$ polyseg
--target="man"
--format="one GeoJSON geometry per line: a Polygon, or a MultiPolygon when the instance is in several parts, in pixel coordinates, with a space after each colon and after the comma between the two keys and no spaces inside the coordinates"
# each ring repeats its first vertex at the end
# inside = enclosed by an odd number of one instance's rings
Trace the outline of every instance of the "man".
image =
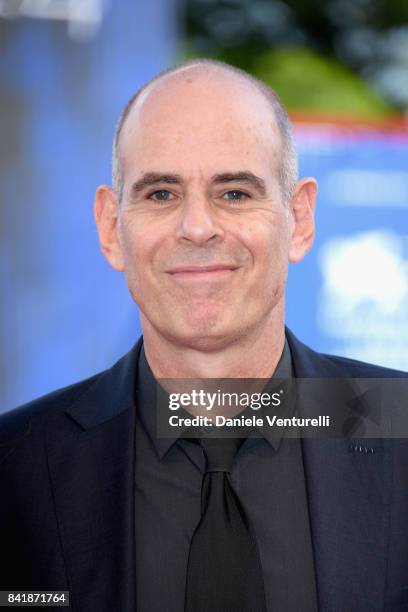
{"type": "MultiPolygon", "coordinates": [[[[301,261],[313,243],[316,182],[310,177],[297,182],[296,158],[288,118],[276,95],[255,79],[229,66],[213,61],[194,61],[158,76],[129,102],[119,122],[114,143],[113,188],[98,187],[94,210],[102,251],[112,266],[126,275],[129,290],[140,311],[144,338],[113,368],[5,415],[0,422],[2,437],[0,489],[4,497],[1,507],[3,565],[1,589],[70,590],[72,610],[83,611],[288,611],[397,611],[408,607],[408,541],[406,524],[408,505],[408,453],[405,441],[328,439],[290,439],[269,431],[242,439],[198,440],[177,431],[172,437],[158,437],[155,409],[156,380],[171,379],[383,378],[401,375],[375,366],[316,353],[299,342],[284,325],[285,287],[288,263],[301,261]]],[[[328,389],[325,399],[328,405],[335,400],[328,389]]]]}

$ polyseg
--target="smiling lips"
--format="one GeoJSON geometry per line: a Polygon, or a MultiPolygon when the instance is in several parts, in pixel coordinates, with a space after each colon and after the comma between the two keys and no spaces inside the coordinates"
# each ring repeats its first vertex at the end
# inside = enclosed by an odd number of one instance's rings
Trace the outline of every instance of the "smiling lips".
{"type": "Polygon", "coordinates": [[[167,271],[168,274],[179,280],[188,280],[199,279],[203,280],[208,279],[215,279],[219,277],[225,276],[238,269],[238,266],[227,264],[213,264],[215,265],[201,266],[183,266],[174,268],[167,271]]]}

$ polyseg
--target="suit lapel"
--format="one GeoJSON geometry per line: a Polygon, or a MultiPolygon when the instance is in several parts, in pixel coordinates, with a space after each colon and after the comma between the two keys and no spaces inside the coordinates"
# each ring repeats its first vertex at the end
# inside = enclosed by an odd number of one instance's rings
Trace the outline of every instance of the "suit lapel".
{"type": "Polygon", "coordinates": [[[141,342],[109,371],[97,377],[85,393],[63,412],[53,415],[50,425],[51,436],[47,436],[47,452],[56,512],[71,592],[73,610],[108,612],[115,610],[135,612],[134,489],[134,444],[135,412],[133,399],[136,367],[141,342]]]}
{"type": "MultiPolygon", "coordinates": [[[[388,441],[379,439],[306,439],[302,441],[318,593],[319,609],[325,612],[333,610],[358,610],[362,612],[372,612],[384,610],[384,584],[386,572],[387,524],[387,506],[390,494],[391,473],[389,447],[388,441]]],[[[299,342],[291,333],[287,332],[292,355],[295,373],[298,378],[344,378],[344,373],[328,359],[315,353],[299,342]]],[[[327,401],[330,406],[331,399],[328,391],[327,401]]],[[[333,405],[337,402],[333,396],[333,405]]]]}

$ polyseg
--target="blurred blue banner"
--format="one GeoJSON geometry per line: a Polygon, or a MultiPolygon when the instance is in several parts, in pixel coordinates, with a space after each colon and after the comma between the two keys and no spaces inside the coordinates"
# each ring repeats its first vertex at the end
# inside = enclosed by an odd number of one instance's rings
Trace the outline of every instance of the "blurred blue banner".
{"type": "Polygon", "coordinates": [[[288,322],[303,340],[321,351],[338,354],[401,369],[408,370],[408,130],[359,129],[352,126],[318,126],[297,125],[297,139],[300,156],[301,176],[314,175],[319,181],[318,205],[316,210],[317,232],[314,247],[304,261],[290,269],[288,292],[288,322]]]}

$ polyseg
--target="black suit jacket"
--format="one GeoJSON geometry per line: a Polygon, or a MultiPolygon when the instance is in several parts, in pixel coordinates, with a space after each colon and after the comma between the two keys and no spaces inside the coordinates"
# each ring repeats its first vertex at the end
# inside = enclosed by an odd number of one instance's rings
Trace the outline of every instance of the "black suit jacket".
{"type": "MultiPolygon", "coordinates": [[[[84,381],[50,394],[0,417],[0,531],[1,559],[0,590],[17,589],[70,590],[72,609],[78,612],[135,612],[134,465],[134,411],[133,392],[137,360],[141,344],[141,339],[133,349],[110,369],[84,381]]],[[[302,440],[316,573],[320,612],[395,612],[408,609],[408,440],[352,440],[344,439],[306,439],[302,440]],[[364,452],[369,442],[370,452],[364,452]]],[[[402,374],[351,360],[319,354],[302,344],[287,330],[295,374],[299,378],[394,377],[402,374]]]]}

